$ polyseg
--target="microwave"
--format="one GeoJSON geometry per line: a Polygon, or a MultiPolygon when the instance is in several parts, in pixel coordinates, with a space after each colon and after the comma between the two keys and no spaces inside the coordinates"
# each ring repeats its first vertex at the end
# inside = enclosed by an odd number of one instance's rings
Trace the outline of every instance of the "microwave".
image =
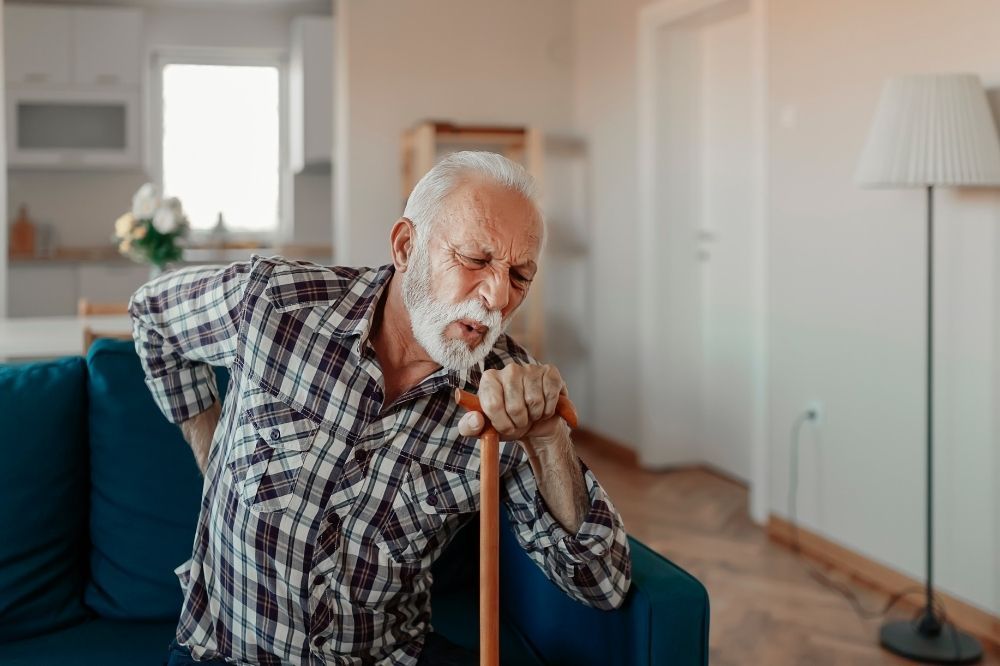
{"type": "Polygon", "coordinates": [[[90,168],[133,168],[142,166],[140,144],[140,100],[138,92],[97,90],[39,90],[8,88],[7,93],[7,149],[8,165],[13,168],[42,168],[65,169],[90,168]]]}

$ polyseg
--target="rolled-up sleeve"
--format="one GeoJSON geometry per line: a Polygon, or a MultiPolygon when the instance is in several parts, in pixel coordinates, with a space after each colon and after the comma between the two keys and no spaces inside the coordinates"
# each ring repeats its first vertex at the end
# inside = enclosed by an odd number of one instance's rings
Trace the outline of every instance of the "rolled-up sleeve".
{"type": "Polygon", "coordinates": [[[524,549],[554,583],[575,599],[597,608],[614,609],[622,604],[629,588],[631,576],[631,563],[626,531],[620,516],[593,473],[580,461],[581,472],[584,476],[589,502],[587,514],[575,534],[569,533],[552,515],[539,491],[530,465],[526,462],[515,469],[504,481],[505,502],[509,510],[517,539],[524,549]]]}
{"type": "Polygon", "coordinates": [[[143,285],[130,298],[129,309],[136,348],[146,375],[145,379],[159,408],[172,423],[180,423],[208,409],[218,398],[212,366],[231,366],[236,354],[240,325],[247,302],[247,288],[255,258],[225,266],[189,267],[163,275],[143,285]]]}

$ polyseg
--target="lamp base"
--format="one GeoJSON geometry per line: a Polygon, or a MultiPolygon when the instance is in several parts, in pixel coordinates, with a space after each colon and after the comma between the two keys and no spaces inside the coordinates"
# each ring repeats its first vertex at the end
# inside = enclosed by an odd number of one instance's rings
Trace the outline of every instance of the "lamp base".
{"type": "Polygon", "coordinates": [[[975,638],[958,630],[954,625],[940,622],[934,614],[926,610],[918,621],[894,621],[883,624],[880,631],[880,643],[886,649],[898,655],[918,662],[949,664],[970,664],[978,662],[982,657],[982,647],[975,638]]]}

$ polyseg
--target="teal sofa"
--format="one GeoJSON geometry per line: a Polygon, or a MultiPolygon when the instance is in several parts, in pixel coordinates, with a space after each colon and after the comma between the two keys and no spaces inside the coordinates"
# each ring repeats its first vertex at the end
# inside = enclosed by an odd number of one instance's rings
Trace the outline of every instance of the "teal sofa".
{"type": "MultiPolygon", "coordinates": [[[[181,432],[158,412],[145,386],[141,366],[130,341],[97,340],[88,355],[20,365],[0,365],[0,423],[4,461],[0,473],[0,665],[48,665],[155,666],[163,663],[182,599],[172,570],[189,556],[203,483],[181,432]]],[[[632,538],[633,586],[623,608],[612,612],[596,610],[572,601],[551,584],[517,545],[508,526],[502,523],[501,550],[502,662],[519,666],[537,664],[637,664],[706,665],[710,606],[704,587],[688,574],[632,538]]],[[[476,523],[461,532],[436,565],[433,598],[434,628],[458,644],[473,646],[477,643],[476,523]]],[[[224,396],[227,374],[217,368],[220,395],[224,396]]]]}

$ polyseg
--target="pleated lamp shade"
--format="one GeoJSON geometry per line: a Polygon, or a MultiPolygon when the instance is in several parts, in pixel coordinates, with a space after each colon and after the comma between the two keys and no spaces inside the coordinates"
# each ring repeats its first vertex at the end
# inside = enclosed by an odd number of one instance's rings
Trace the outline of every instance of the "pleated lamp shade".
{"type": "Polygon", "coordinates": [[[947,74],[943,75],[914,75],[893,78],[886,80],[855,178],[860,185],[873,187],[973,186],[1000,185],[1000,142],[986,96],[978,77],[973,74],[947,74]]]}

